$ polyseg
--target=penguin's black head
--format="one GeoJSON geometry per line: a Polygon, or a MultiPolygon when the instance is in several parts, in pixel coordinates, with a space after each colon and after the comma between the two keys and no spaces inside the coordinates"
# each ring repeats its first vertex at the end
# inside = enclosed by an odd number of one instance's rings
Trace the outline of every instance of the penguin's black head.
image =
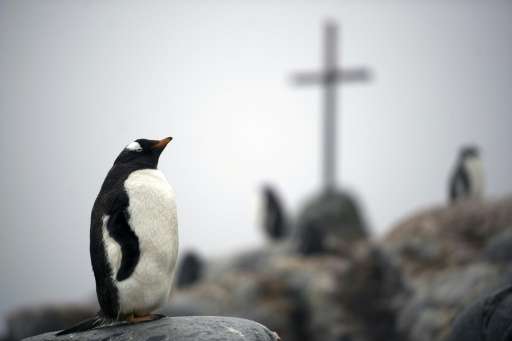
{"type": "Polygon", "coordinates": [[[271,186],[267,185],[264,185],[262,189],[264,197],[264,198],[266,201],[266,203],[270,202],[274,202],[278,201],[277,195],[276,193],[271,186]]]}
{"type": "Polygon", "coordinates": [[[130,163],[139,164],[148,168],[156,168],[158,164],[159,156],[166,146],[172,139],[172,137],[168,137],[161,140],[138,139],[128,144],[118,156],[113,165],[130,163]]]}
{"type": "Polygon", "coordinates": [[[460,155],[462,159],[475,158],[479,156],[479,151],[477,147],[473,146],[466,146],[461,149],[461,153],[460,155]]]}

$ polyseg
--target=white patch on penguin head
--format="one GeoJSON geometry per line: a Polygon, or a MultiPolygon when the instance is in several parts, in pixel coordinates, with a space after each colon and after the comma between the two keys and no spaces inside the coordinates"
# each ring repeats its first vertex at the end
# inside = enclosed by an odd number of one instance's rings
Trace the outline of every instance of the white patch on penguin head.
{"type": "Polygon", "coordinates": [[[141,152],[143,150],[141,146],[138,142],[134,141],[135,142],[132,142],[126,146],[126,149],[132,151],[141,152]]]}

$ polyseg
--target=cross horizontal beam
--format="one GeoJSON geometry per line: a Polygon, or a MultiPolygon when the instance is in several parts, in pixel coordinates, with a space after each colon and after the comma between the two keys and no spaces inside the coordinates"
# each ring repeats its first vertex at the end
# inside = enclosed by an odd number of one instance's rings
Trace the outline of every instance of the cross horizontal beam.
{"type": "Polygon", "coordinates": [[[349,82],[353,82],[366,81],[371,80],[372,76],[371,72],[364,68],[355,68],[357,69],[335,70],[322,73],[312,71],[310,72],[301,72],[297,73],[293,76],[293,80],[296,84],[301,85],[331,84],[336,83],[340,81],[344,83],[349,82]]]}

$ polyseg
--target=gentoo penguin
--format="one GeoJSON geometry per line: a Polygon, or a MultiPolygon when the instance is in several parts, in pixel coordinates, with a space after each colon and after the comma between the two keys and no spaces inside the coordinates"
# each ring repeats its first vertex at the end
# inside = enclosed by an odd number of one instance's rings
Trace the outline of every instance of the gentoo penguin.
{"type": "Polygon", "coordinates": [[[172,138],[168,137],[161,140],[139,139],[128,144],[118,156],[106,177],[94,204],[91,215],[90,240],[90,255],[96,283],[97,298],[101,309],[97,316],[58,334],[62,335],[111,324],[118,321],[138,322],[154,318],[150,313],[167,301],[172,287],[178,253],[178,233],[175,194],[162,172],[157,169],[158,161],[161,153],[172,138]]]}
{"type": "Polygon", "coordinates": [[[451,202],[466,198],[480,198],[483,196],[484,188],[484,178],[483,167],[477,147],[469,146],[461,149],[459,156],[453,175],[451,176],[449,188],[449,198],[451,202]]]}
{"type": "Polygon", "coordinates": [[[180,262],[177,273],[176,278],[176,288],[183,288],[188,287],[200,281],[203,273],[204,267],[203,261],[198,254],[192,251],[187,251],[180,262]]]}
{"type": "Polygon", "coordinates": [[[257,224],[262,227],[265,235],[271,240],[279,240],[284,238],[288,232],[288,228],[284,210],[283,209],[281,202],[276,192],[270,186],[266,185],[262,189],[257,202],[257,224]]]}

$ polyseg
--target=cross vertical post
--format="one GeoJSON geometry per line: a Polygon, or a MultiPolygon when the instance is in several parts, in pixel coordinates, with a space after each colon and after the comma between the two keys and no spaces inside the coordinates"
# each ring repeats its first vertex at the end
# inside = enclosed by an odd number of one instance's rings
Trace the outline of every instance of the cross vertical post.
{"type": "Polygon", "coordinates": [[[336,160],[337,148],[336,130],[337,126],[336,113],[337,104],[336,97],[336,78],[333,72],[337,67],[337,27],[331,23],[327,23],[325,27],[324,42],[324,69],[325,75],[324,106],[323,147],[323,169],[324,187],[328,190],[334,189],[336,182],[337,164],[336,160]]]}
{"type": "Polygon", "coordinates": [[[370,79],[370,72],[365,68],[342,69],[338,68],[338,29],[336,23],[329,21],[325,25],[324,29],[323,44],[323,69],[319,72],[302,72],[295,74],[294,79],[298,85],[305,85],[318,84],[323,87],[323,116],[324,116],[322,128],[323,139],[322,146],[322,170],[324,191],[331,192],[336,191],[337,163],[337,114],[337,89],[338,83],[347,82],[366,81],[370,79]]]}

